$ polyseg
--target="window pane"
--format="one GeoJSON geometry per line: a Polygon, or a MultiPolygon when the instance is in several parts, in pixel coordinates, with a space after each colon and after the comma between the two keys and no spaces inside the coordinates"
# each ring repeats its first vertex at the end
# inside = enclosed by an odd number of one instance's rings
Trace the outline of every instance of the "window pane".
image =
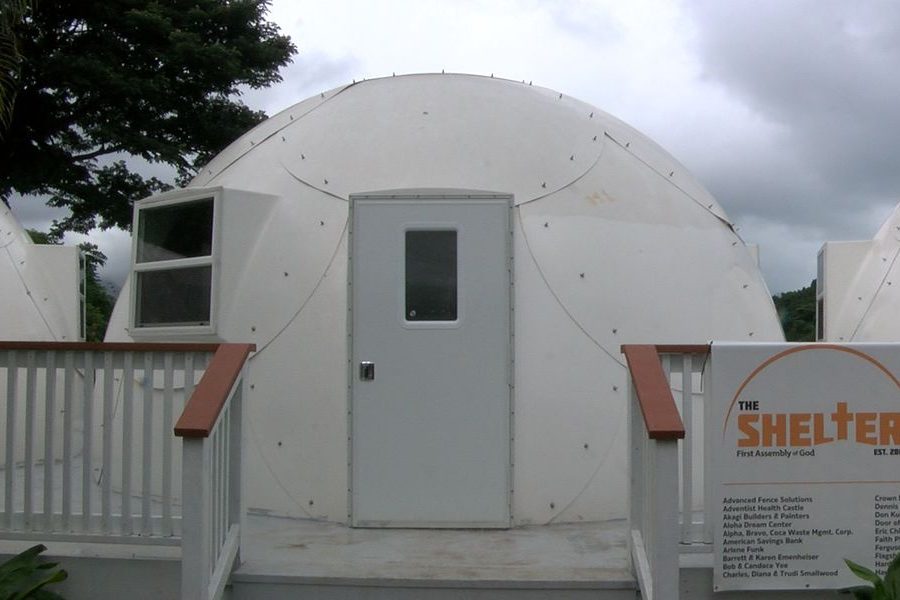
{"type": "Polygon", "coordinates": [[[135,319],[137,327],[200,325],[210,324],[211,266],[199,266],[179,269],[137,272],[137,306],[135,319]]]}
{"type": "Polygon", "coordinates": [[[817,334],[816,341],[824,341],[825,318],[824,311],[824,299],[820,297],[817,301],[817,334]]]}
{"type": "Polygon", "coordinates": [[[457,317],[457,231],[406,231],[406,242],[405,313],[407,321],[455,321],[457,317]]]}
{"type": "Polygon", "coordinates": [[[211,255],[212,247],[213,212],[213,198],[140,210],[138,216],[139,221],[138,236],[137,262],[149,262],[211,255]]]}
{"type": "Polygon", "coordinates": [[[825,289],[824,268],[824,249],[818,253],[817,257],[817,261],[816,294],[819,295],[823,293],[825,289]]]}

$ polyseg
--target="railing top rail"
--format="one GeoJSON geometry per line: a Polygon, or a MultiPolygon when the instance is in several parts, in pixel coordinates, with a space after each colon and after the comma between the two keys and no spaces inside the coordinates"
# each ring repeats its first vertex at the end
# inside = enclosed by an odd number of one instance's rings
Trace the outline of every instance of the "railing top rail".
{"type": "Polygon", "coordinates": [[[109,343],[103,342],[55,342],[33,341],[0,341],[0,351],[6,350],[41,351],[88,351],[127,352],[131,351],[138,352],[215,352],[221,344],[215,343],[142,343],[120,342],[109,343]]]}
{"type": "Polygon", "coordinates": [[[175,435],[180,437],[201,438],[209,436],[250,353],[256,350],[255,344],[220,344],[217,350],[175,426],[175,435]]]}
{"type": "Polygon", "coordinates": [[[649,438],[657,440],[669,440],[685,438],[685,429],[670,389],[670,384],[660,362],[658,346],[653,345],[622,345],[621,350],[625,356],[635,392],[649,438]]]}
{"type": "Polygon", "coordinates": [[[708,354],[710,349],[710,344],[663,344],[661,345],[656,345],[655,347],[658,354],[708,354]]]}

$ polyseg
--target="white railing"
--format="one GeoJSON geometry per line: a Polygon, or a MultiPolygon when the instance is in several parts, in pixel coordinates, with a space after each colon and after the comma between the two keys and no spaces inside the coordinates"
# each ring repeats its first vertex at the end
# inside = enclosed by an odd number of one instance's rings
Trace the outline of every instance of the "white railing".
{"type": "Polygon", "coordinates": [[[243,512],[241,496],[243,370],[253,345],[229,344],[111,344],[0,342],[0,429],[6,436],[0,447],[0,538],[115,543],[182,545],[182,599],[219,599],[229,574],[238,559],[243,512]]]}
{"type": "Polygon", "coordinates": [[[632,558],[643,598],[650,600],[676,600],[679,595],[679,553],[690,544],[704,544],[710,537],[708,518],[694,519],[705,510],[703,499],[706,482],[701,462],[705,443],[696,434],[702,431],[704,410],[695,406],[706,346],[645,346],[629,345],[622,348],[628,364],[630,456],[629,540],[632,558]]]}
{"type": "Polygon", "coordinates": [[[712,439],[705,435],[705,424],[711,422],[709,412],[712,407],[707,395],[708,386],[704,385],[709,348],[705,346],[689,346],[679,347],[657,346],[663,371],[670,383],[670,388],[684,426],[685,435],[678,443],[679,483],[679,519],[681,527],[679,540],[682,552],[711,552],[712,536],[712,506],[704,500],[710,495],[707,486],[711,483],[711,478],[707,476],[705,457],[711,454],[707,443],[712,439]]]}
{"type": "Polygon", "coordinates": [[[204,378],[178,422],[174,432],[184,440],[183,487],[186,493],[183,509],[184,531],[182,570],[182,599],[220,599],[232,568],[239,562],[240,539],[244,516],[241,485],[242,449],[241,439],[243,398],[246,384],[243,371],[252,346],[242,345],[223,345],[217,352],[204,378]]]}
{"type": "Polygon", "coordinates": [[[0,346],[0,378],[5,437],[2,460],[3,497],[0,501],[0,531],[5,538],[176,544],[180,536],[180,481],[176,481],[176,459],[181,445],[172,434],[174,415],[179,414],[197,379],[202,374],[215,346],[184,351],[169,345],[164,347],[84,344],[5,343],[0,346]]]}

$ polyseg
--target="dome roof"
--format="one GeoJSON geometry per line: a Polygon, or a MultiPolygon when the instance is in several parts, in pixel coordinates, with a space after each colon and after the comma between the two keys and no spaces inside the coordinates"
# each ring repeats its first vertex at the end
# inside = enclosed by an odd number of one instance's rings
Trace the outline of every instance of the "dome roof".
{"type": "Polygon", "coordinates": [[[344,199],[354,192],[407,188],[460,188],[512,192],[518,205],[555,194],[614,160],[615,150],[633,155],[649,172],[665,179],[704,209],[725,221],[725,213],[714,199],[676,160],[645,136],[605,112],[563,94],[529,84],[483,76],[443,74],[419,74],[362,81],[325,92],[297,104],[257,126],[222,152],[194,180],[191,185],[216,185],[252,181],[254,190],[280,192],[287,179],[344,199]]]}
{"type": "Polygon", "coordinates": [[[333,258],[342,236],[350,194],[390,189],[453,188],[513,193],[523,233],[545,279],[570,314],[588,331],[595,328],[609,354],[617,357],[622,337],[610,334],[610,329],[628,330],[628,325],[607,326],[609,321],[635,324],[638,339],[658,341],[659,336],[683,340],[738,339],[750,335],[781,338],[770,296],[756,264],[715,199],[679,162],[645,135],[603,111],[561,93],[525,83],[473,75],[421,74],[362,81],[313,96],[270,118],[234,142],[197,175],[190,187],[224,186],[270,195],[296,205],[268,224],[266,236],[299,245],[292,254],[267,252],[254,276],[261,284],[242,286],[234,303],[255,307],[262,314],[253,336],[260,346],[267,344],[295,314],[295,307],[273,301],[262,282],[294,269],[293,257],[302,256],[312,275],[305,282],[291,276],[292,298],[307,298],[333,258]],[[727,306],[697,316],[713,328],[695,327],[691,318],[678,325],[655,308],[661,290],[684,299],[699,294],[727,306]],[[606,296],[602,311],[584,286],[569,282],[566,263],[579,264],[578,273],[592,271],[593,280],[615,285],[615,298],[606,296]],[[744,325],[734,314],[765,322],[765,326],[744,325]],[[680,257],[670,251],[673,244],[691,252],[680,257]],[[635,269],[644,269],[648,275],[635,277],[635,269]],[[645,312],[644,319],[635,319],[636,310],[645,312]]]}
{"type": "MultiPolygon", "coordinates": [[[[624,516],[626,411],[625,370],[619,347],[626,343],[702,343],[711,339],[779,341],[783,338],[772,301],[753,254],[736,234],[718,203],[682,165],[647,137],[601,110],[558,92],[524,83],[472,75],[424,74],[363,81],[314,96],[265,121],[229,146],[198,174],[189,187],[148,200],[144,207],[213,196],[218,199],[214,333],[185,334],[187,338],[256,343],[251,372],[255,400],[249,403],[251,505],[286,514],[341,520],[348,515],[348,350],[352,340],[348,272],[352,258],[351,195],[386,190],[480,190],[513,195],[512,226],[514,386],[514,511],[517,524],[624,516]]],[[[129,329],[132,284],[124,286],[108,330],[108,340],[154,339],[155,332],[129,329]]]]}
{"type": "Polygon", "coordinates": [[[80,337],[78,286],[79,269],[77,249],[72,247],[35,245],[7,206],[0,202],[0,307],[0,339],[16,341],[77,341],[80,337]]]}
{"type": "Polygon", "coordinates": [[[900,342],[900,319],[896,310],[900,304],[900,204],[882,226],[869,245],[865,255],[857,266],[847,288],[839,291],[842,295],[840,306],[829,325],[830,329],[829,338],[834,341],[883,342],[900,342]]]}

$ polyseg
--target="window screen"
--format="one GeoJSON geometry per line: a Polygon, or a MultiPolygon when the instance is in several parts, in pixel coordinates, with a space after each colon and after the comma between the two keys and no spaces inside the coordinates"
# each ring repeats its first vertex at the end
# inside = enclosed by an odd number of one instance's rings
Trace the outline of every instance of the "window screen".
{"type": "Polygon", "coordinates": [[[137,263],[198,257],[210,255],[212,250],[213,220],[213,198],[208,198],[200,200],[141,210],[138,235],[137,263]]]}
{"type": "Polygon", "coordinates": [[[448,230],[416,230],[406,232],[405,246],[405,316],[407,321],[457,321],[457,232],[448,230]]]}
{"type": "Polygon", "coordinates": [[[137,273],[137,309],[135,318],[137,327],[172,326],[187,326],[208,325],[210,320],[211,275],[211,266],[201,266],[173,269],[146,271],[137,273]]]}

